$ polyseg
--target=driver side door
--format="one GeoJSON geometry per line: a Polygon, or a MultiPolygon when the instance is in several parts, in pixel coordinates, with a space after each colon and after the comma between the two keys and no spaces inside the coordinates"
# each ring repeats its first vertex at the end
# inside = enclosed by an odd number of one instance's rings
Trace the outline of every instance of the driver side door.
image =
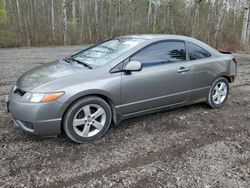
{"type": "Polygon", "coordinates": [[[146,112],[151,110],[175,105],[185,103],[189,97],[189,92],[191,85],[191,78],[189,74],[189,68],[186,59],[186,49],[184,41],[163,41],[154,43],[144,48],[129,58],[128,61],[139,61],[142,65],[142,70],[140,71],[123,72],[121,80],[121,111],[124,116],[136,114],[142,112],[146,112]]]}

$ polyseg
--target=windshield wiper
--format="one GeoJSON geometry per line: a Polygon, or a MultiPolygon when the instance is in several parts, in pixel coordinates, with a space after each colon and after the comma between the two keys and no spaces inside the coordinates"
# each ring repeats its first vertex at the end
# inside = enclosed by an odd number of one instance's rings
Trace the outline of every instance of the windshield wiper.
{"type": "Polygon", "coordinates": [[[94,68],[89,64],[85,62],[80,61],[73,58],[70,59],[78,63],[82,64],[90,69],[94,68]]]}
{"type": "Polygon", "coordinates": [[[71,63],[71,60],[68,58],[63,58],[62,60],[68,63],[71,63]]]}
{"type": "Polygon", "coordinates": [[[67,57],[67,58],[62,59],[69,63],[71,63],[73,61],[83,65],[89,68],[89,69],[93,69],[93,67],[89,64],[75,59],[71,57],[67,57]]]}

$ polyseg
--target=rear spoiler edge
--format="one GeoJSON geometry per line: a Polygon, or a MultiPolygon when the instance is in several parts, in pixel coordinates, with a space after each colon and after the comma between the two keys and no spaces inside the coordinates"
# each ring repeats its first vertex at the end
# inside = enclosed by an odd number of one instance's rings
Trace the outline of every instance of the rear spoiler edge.
{"type": "Polygon", "coordinates": [[[220,53],[225,54],[233,54],[231,52],[227,51],[219,51],[220,53]]]}
{"type": "Polygon", "coordinates": [[[218,51],[223,54],[230,55],[232,56],[232,59],[236,66],[237,66],[241,63],[240,62],[237,58],[233,57],[233,54],[230,52],[226,51],[218,51]]]}

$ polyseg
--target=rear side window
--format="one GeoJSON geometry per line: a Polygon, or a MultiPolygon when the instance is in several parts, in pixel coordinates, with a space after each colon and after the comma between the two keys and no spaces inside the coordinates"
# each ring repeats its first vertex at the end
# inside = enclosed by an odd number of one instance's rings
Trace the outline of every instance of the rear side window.
{"type": "Polygon", "coordinates": [[[176,62],[186,60],[186,53],[185,44],[184,42],[174,41],[165,41],[167,42],[162,42],[153,44],[143,49],[138,53],[129,59],[132,61],[139,61],[143,63],[144,64],[150,63],[151,64],[156,64],[163,63],[176,62]]]}
{"type": "Polygon", "coordinates": [[[211,54],[207,51],[199,46],[193,43],[189,42],[187,42],[187,46],[189,58],[191,60],[195,60],[207,58],[211,56],[211,54]]]}

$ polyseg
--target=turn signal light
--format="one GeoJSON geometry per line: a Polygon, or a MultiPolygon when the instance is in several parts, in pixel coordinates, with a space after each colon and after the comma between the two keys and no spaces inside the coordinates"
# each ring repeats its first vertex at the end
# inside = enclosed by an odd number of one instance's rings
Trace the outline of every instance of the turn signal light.
{"type": "Polygon", "coordinates": [[[60,93],[52,93],[47,95],[42,98],[41,102],[48,102],[53,101],[57,99],[63,95],[65,93],[61,92],[58,92],[60,93]]]}

